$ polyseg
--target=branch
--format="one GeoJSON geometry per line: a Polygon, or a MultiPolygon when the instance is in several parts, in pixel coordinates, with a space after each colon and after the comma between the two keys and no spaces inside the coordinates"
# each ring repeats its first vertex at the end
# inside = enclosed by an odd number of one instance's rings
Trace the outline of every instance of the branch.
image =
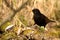
{"type": "Polygon", "coordinates": [[[22,8],[23,10],[23,8],[28,1],[27,1],[23,4],[21,4],[23,5],[16,10],[12,7],[13,5],[14,4],[11,5],[10,6],[6,0],[4,0],[6,4],[7,8],[8,7],[14,12],[12,16],[11,14],[11,17],[6,19],[6,20],[1,23],[0,22],[0,27],[8,21],[9,21],[10,18],[10,22],[14,16],[15,16],[17,12],[21,11],[22,8]]]}
{"type": "Polygon", "coordinates": [[[28,1],[25,2],[25,3],[20,6],[22,7],[20,7],[13,12],[15,13],[11,16],[11,20],[15,15],[16,13],[20,11],[24,8],[28,1]]]}
{"type": "Polygon", "coordinates": [[[11,1],[12,4],[10,6],[9,3],[8,4],[7,0],[4,0],[7,7],[8,7],[12,10],[15,11],[14,7],[13,9],[13,3],[11,1]]]}

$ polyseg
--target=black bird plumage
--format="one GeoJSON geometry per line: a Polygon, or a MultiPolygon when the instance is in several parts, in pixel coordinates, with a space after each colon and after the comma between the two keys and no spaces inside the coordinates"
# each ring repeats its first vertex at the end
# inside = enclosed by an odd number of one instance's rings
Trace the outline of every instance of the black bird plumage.
{"type": "Polygon", "coordinates": [[[35,22],[35,24],[36,24],[40,26],[44,26],[45,27],[47,23],[51,22],[55,22],[51,20],[50,20],[44,15],[38,10],[40,9],[33,9],[32,11],[34,15],[33,18],[35,22]]]}

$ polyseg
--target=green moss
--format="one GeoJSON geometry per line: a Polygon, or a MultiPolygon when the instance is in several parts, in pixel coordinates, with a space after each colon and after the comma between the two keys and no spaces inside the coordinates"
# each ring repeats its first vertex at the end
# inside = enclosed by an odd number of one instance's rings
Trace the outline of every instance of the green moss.
{"type": "Polygon", "coordinates": [[[56,36],[57,38],[58,34],[59,33],[56,33],[52,32],[51,34],[52,36],[56,36]]]}
{"type": "Polygon", "coordinates": [[[0,30],[1,28],[1,31],[5,31],[5,28],[11,24],[9,21],[5,23],[1,26],[0,30]]]}
{"type": "Polygon", "coordinates": [[[16,37],[15,33],[11,32],[7,33],[4,33],[2,37],[0,38],[3,40],[8,40],[8,39],[16,37]]]}
{"type": "Polygon", "coordinates": [[[40,29],[41,32],[44,32],[45,29],[44,26],[41,26],[40,29]]]}
{"type": "Polygon", "coordinates": [[[53,29],[50,33],[50,35],[54,37],[58,37],[58,31],[55,30],[54,32],[53,29]]]}

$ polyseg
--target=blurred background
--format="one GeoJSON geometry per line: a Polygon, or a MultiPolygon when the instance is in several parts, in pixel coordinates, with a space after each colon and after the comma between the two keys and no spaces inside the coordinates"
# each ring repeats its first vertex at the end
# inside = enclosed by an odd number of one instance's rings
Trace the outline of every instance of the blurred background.
{"type": "Polygon", "coordinates": [[[60,0],[0,0],[0,32],[1,30],[0,35],[0,40],[60,40],[60,0]],[[48,19],[53,20],[56,22],[48,23],[46,26],[46,28],[49,30],[44,30],[43,26],[41,29],[41,27],[37,25],[35,27],[34,23],[35,23],[33,18],[34,14],[33,14],[32,10],[35,9],[35,8],[40,10],[40,12],[48,18],[48,19]]]}

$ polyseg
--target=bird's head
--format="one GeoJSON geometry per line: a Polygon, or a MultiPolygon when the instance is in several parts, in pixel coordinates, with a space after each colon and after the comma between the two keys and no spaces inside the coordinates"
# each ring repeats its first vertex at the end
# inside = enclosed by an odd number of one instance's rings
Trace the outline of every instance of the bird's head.
{"type": "Polygon", "coordinates": [[[33,15],[40,15],[41,13],[39,9],[34,9],[31,11],[35,14],[33,15]]]}

